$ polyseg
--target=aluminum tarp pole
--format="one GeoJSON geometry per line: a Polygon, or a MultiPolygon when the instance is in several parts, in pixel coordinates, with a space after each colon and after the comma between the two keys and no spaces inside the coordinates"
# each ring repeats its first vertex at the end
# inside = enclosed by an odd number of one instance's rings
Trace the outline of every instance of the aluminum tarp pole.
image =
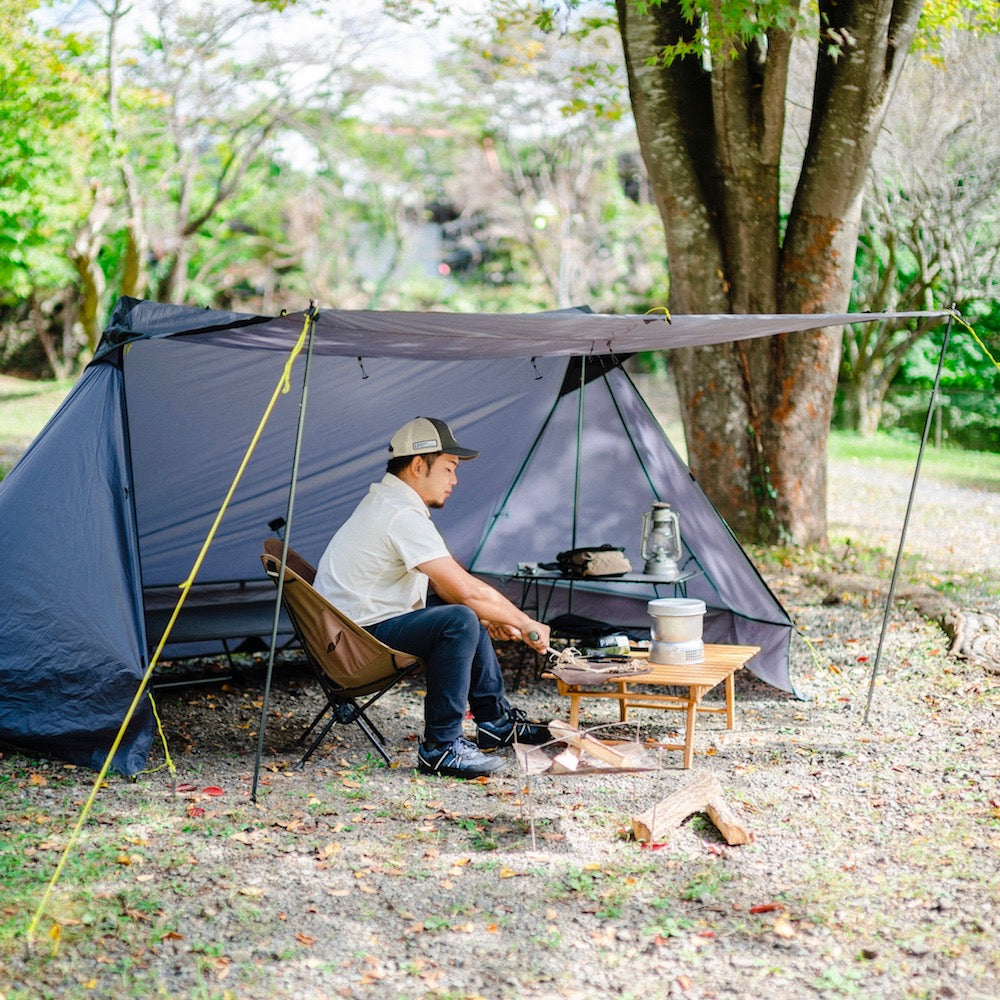
{"type": "Polygon", "coordinates": [[[262,758],[264,737],[276,648],[287,557],[293,520],[295,498],[305,418],[316,321],[319,313],[311,303],[307,317],[309,329],[301,395],[285,519],[281,560],[277,585],[269,653],[266,672],[251,793],[251,801],[256,803],[259,777],[262,758]]]}
{"type": "Polygon", "coordinates": [[[587,358],[581,356],[579,360],[580,366],[580,382],[577,415],[576,446],[576,460],[574,478],[574,488],[571,539],[571,548],[575,548],[579,545],[577,540],[582,453],[582,444],[584,413],[584,394],[586,387],[586,372],[587,358]]]}
{"type": "Polygon", "coordinates": [[[862,723],[867,725],[873,699],[874,689],[881,659],[889,619],[891,612],[908,526],[912,510],[923,456],[938,395],[944,360],[948,345],[954,316],[950,315],[946,326],[918,453],[890,584],[875,658],[870,679],[867,701],[862,723]]]}

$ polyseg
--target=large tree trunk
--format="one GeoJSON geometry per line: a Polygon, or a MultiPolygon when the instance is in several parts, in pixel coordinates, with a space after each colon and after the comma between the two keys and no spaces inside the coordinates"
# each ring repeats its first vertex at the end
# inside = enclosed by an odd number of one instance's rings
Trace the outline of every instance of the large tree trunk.
{"type": "MultiPolygon", "coordinates": [[[[892,89],[922,6],[922,0],[820,0],[821,25],[810,134],[792,208],[782,239],[779,212],[780,157],[792,30],[770,30],[748,46],[729,41],[730,54],[714,51],[710,60],[687,56],[665,64],[656,60],[665,45],[698,38],[699,29],[685,21],[675,0],[666,0],[641,12],[628,0],[618,0],[618,14],[640,144],[665,228],[671,278],[670,309],[678,313],[831,312],[847,308],[864,178],[892,89]]],[[[759,541],[825,542],[826,529],[826,448],[839,362],[839,328],[734,345],[677,352],[672,356],[684,413],[689,461],[701,484],[739,536],[759,541]]]]}

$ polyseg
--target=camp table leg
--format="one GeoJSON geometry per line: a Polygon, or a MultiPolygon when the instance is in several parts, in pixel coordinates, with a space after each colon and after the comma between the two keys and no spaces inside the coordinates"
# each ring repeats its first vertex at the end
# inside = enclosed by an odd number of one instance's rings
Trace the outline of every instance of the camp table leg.
{"type": "Polygon", "coordinates": [[[735,692],[734,673],[730,673],[726,678],[725,683],[727,730],[733,730],[735,726],[735,692]]]}

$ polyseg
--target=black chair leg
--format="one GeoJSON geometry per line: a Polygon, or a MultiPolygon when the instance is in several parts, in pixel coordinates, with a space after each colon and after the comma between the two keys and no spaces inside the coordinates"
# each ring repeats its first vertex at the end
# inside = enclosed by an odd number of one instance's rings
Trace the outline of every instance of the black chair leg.
{"type": "Polygon", "coordinates": [[[387,750],[384,745],[384,738],[374,726],[363,712],[359,712],[354,720],[365,735],[376,749],[387,765],[391,763],[391,758],[387,750]]]}
{"type": "Polygon", "coordinates": [[[385,746],[385,737],[368,717],[354,699],[329,704],[321,712],[310,726],[310,730],[315,727],[324,714],[332,709],[331,717],[295,766],[295,770],[301,770],[313,753],[326,738],[333,726],[338,723],[343,724],[356,723],[387,764],[391,762],[391,758],[385,746]]]}
{"type": "MultiPolygon", "coordinates": [[[[334,711],[325,725],[298,762],[294,767],[295,770],[302,770],[306,763],[313,753],[326,738],[333,725],[338,721],[336,711],[334,711]]],[[[319,721],[318,717],[313,724],[313,727],[319,721]]],[[[323,714],[328,710],[325,708],[323,714]]],[[[329,709],[335,706],[328,706],[329,709]]]]}
{"type": "Polygon", "coordinates": [[[294,745],[299,746],[303,745],[313,731],[330,709],[330,705],[328,704],[321,708],[309,725],[296,740],[294,745]]]}

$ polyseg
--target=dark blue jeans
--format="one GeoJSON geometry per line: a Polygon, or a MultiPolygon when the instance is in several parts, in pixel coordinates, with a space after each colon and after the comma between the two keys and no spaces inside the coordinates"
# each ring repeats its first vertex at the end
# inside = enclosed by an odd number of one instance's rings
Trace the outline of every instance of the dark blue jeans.
{"type": "Polygon", "coordinates": [[[462,735],[462,726],[467,704],[477,722],[491,721],[500,717],[508,708],[501,671],[491,639],[473,610],[463,605],[439,604],[405,614],[367,627],[381,641],[399,650],[421,657],[426,665],[426,692],[424,708],[424,742],[430,745],[450,742],[462,735]]]}

